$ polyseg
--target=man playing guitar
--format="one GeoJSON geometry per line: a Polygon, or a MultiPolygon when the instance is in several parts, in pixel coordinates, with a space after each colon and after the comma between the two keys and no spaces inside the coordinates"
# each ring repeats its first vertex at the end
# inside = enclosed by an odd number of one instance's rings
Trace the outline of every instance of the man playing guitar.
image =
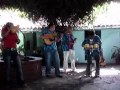
{"type": "Polygon", "coordinates": [[[48,40],[50,39],[50,42],[53,42],[51,43],[46,44],[48,43],[44,42],[44,51],[46,66],[46,77],[51,77],[51,62],[53,61],[54,66],[55,70],[55,74],[57,78],[58,77],[61,78],[62,76],[60,74],[60,69],[59,71],[60,65],[60,61],[57,49],[56,41],[57,41],[55,37],[55,36],[57,36],[52,34],[56,34],[55,29],[55,24],[54,23],[50,23],[48,26],[48,28],[43,30],[42,33],[42,35],[40,37],[45,41],[45,39],[49,39],[48,40]]]}

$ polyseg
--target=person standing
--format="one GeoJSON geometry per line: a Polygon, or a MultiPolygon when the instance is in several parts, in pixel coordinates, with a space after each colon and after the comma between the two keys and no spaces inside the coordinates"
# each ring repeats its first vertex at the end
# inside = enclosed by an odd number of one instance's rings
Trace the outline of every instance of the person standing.
{"type": "Polygon", "coordinates": [[[77,39],[73,36],[72,31],[73,33],[73,28],[70,26],[68,26],[65,32],[61,41],[61,45],[63,52],[63,57],[64,59],[63,64],[63,68],[65,72],[67,72],[68,66],[68,58],[70,58],[71,63],[71,67],[72,71],[75,71],[76,67],[75,66],[75,57],[74,44],[76,40],[77,39]]]}
{"type": "Polygon", "coordinates": [[[60,61],[58,52],[57,48],[56,41],[58,41],[55,30],[55,24],[54,23],[50,23],[46,29],[42,30],[42,35],[40,36],[44,41],[44,53],[45,57],[46,69],[46,77],[51,77],[51,63],[53,62],[54,65],[53,65],[55,69],[55,73],[56,77],[62,78],[62,75],[60,75],[60,61]]]}
{"type": "Polygon", "coordinates": [[[20,41],[18,37],[16,32],[17,32],[19,27],[18,26],[14,26],[14,24],[10,22],[7,22],[6,25],[3,26],[1,34],[2,38],[2,49],[3,47],[2,51],[3,59],[5,63],[5,67],[6,71],[5,70],[6,74],[6,83],[8,84],[12,83],[11,82],[10,74],[11,66],[12,61],[11,63],[12,60],[15,67],[17,73],[17,77],[18,85],[22,86],[23,84],[24,86],[24,80],[22,68],[21,63],[21,61],[19,57],[17,52],[17,48],[16,48],[20,41]]]}
{"type": "Polygon", "coordinates": [[[95,72],[96,70],[95,75],[97,77],[98,77],[100,73],[100,66],[99,62],[100,58],[100,54],[101,44],[102,44],[101,40],[99,36],[95,34],[95,31],[89,31],[89,33],[88,37],[86,37],[84,41],[82,43],[82,47],[84,47],[85,51],[85,60],[87,60],[87,62],[86,75],[89,76],[91,75],[91,69],[92,59],[94,59],[96,63],[95,67],[96,66],[95,72]]]}

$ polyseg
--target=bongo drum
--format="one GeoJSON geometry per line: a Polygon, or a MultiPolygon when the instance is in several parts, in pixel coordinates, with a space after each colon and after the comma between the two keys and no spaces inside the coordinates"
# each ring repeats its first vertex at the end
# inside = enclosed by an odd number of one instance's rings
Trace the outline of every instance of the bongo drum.
{"type": "Polygon", "coordinates": [[[89,49],[90,47],[90,45],[89,44],[85,44],[84,47],[85,49],[89,49]]]}
{"type": "Polygon", "coordinates": [[[99,46],[98,44],[94,44],[94,48],[96,49],[100,47],[99,46]]]}

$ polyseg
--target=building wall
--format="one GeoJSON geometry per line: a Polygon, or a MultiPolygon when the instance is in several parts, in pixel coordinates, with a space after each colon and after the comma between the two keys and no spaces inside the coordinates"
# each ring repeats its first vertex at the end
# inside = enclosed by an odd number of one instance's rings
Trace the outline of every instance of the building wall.
{"type": "MultiPolygon", "coordinates": [[[[115,60],[113,59],[111,59],[111,57],[115,49],[114,46],[116,46],[120,47],[120,29],[102,29],[101,31],[101,35],[102,45],[104,57],[106,61],[106,63],[115,63],[115,60]]],[[[81,44],[84,39],[84,31],[74,31],[74,35],[77,39],[77,42],[75,44],[75,50],[76,56],[75,57],[77,61],[78,59],[78,62],[83,63],[87,62],[85,61],[85,57],[84,50],[81,46],[81,44]]]]}
{"type": "Polygon", "coordinates": [[[112,54],[114,51],[113,45],[114,46],[118,46],[120,49],[120,29],[105,29],[101,31],[101,37],[102,35],[101,39],[103,44],[102,44],[104,56],[107,63],[115,63],[115,60],[113,59],[111,59],[112,54]]]}
{"type": "Polygon", "coordinates": [[[18,48],[22,46],[23,46],[25,55],[31,55],[33,51],[33,44],[34,46],[33,41],[33,33],[31,32],[25,32],[23,36],[23,33],[20,32],[18,35],[19,37],[21,42],[17,45],[18,48]]]}
{"type": "Polygon", "coordinates": [[[37,40],[37,47],[39,47],[43,46],[43,40],[40,38],[41,32],[37,32],[36,36],[37,40]]]}
{"type": "Polygon", "coordinates": [[[81,63],[85,62],[85,57],[83,56],[85,56],[83,47],[81,46],[82,42],[84,39],[84,31],[74,31],[73,34],[77,39],[75,45],[74,44],[75,53],[75,57],[76,61],[80,62],[81,63]]]}

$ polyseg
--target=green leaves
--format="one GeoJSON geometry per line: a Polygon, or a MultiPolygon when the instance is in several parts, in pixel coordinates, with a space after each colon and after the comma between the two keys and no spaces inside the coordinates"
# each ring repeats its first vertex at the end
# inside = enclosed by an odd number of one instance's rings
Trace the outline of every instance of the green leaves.
{"type": "Polygon", "coordinates": [[[49,20],[55,19],[55,18],[59,17],[63,20],[61,21],[66,21],[70,18],[74,19],[72,20],[73,22],[77,19],[82,18],[86,15],[89,15],[91,11],[93,6],[95,5],[99,5],[100,3],[100,5],[107,1],[108,0],[1,0],[0,5],[0,7],[5,7],[12,8],[10,7],[17,8],[21,11],[23,11],[27,13],[23,13],[22,12],[21,17],[23,17],[28,14],[28,18],[29,17],[35,20],[38,20],[41,15],[45,16],[49,20]]]}

